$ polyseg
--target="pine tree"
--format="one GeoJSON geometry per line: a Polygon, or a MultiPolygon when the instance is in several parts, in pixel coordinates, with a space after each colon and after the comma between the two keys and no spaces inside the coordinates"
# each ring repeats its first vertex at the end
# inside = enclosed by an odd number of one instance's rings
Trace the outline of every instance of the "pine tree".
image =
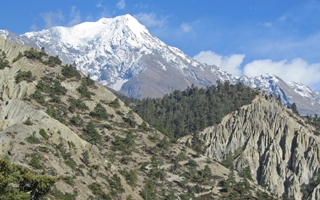
{"type": "Polygon", "coordinates": [[[294,102],[291,107],[292,112],[298,115],[299,115],[296,104],[294,102]]]}

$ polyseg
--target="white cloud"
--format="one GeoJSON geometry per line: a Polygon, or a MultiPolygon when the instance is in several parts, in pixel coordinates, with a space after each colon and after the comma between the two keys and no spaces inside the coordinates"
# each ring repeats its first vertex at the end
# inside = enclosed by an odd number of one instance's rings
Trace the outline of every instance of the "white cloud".
{"type": "Polygon", "coordinates": [[[148,4],[144,4],[140,2],[140,3],[134,5],[136,8],[145,9],[149,7],[149,5],[148,4]]]}
{"type": "Polygon", "coordinates": [[[58,12],[52,12],[52,11],[47,13],[41,14],[42,17],[45,22],[45,28],[51,28],[51,27],[59,25],[64,19],[64,17],[61,10],[56,11],[58,12]]]}
{"type": "Polygon", "coordinates": [[[269,22],[262,22],[264,23],[259,23],[256,25],[266,27],[270,27],[273,25],[269,22]]]}
{"type": "Polygon", "coordinates": [[[161,18],[162,19],[157,19],[156,15],[153,13],[140,13],[133,16],[139,21],[139,22],[148,27],[164,27],[167,22],[167,17],[161,18]]]}
{"type": "Polygon", "coordinates": [[[282,16],[280,17],[276,20],[281,21],[283,22],[286,21],[287,16],[286,18],[286,16],[282,16]]]}
{"type": "Polygon", "coordinates": [[[123,10],[125,8],[126,4],[125,5],[125,0],[119,0],[119,2],[117,4],[117,8],[121,10],[123,10]]]}
{"type": "MultiPolygon", "coordinates": [[[[81,23],[82,20],[81,19],[80,11],[77,10],[75,6],[72,6],[71,9],[69,16],[69,21],[70,22],[66,23],[65,17],[61,10],[56,11],[58,12],[52,12],[52,11],[45,13],[39,15],[43,18],[43,19],[45,22],[45,28],[49,28],[60,25],[74,26],[75,25],[81,23]]],[[[31,29],[35,29],[36,27],[37,26],[32,26],[31,29]]]]}
{"type": "Polygon", "coordinates": [[[202,51],[193,57],[200,62],[212,65],[213,64],[226,71],[236,76],[244,75],[250,77],[258,76],[265,74],[273,74],[279,77],[285,81],[292,81],[299,82],[314,88],[317,88],[320,83],[320,63],[314,63],[310,64],[306,61],[300,58],[295,58],[290,61],[286,60],[277,61],[273,61],[269,59],[259,60],[255,60],[245,65],[241,71],[241,65],[245,56],[246,55],[240,54],[234,54],[229,56],[225,56],[219,55],[211,51],[202,51]]]}
{"type": "Polygon", "coordinates": [[[215,53],[211,51],[201,51],[200,53],[194,56],[194,59],[198,60],[200,62],[205,63],[211,65],[213,64],[226,71],[236,76],[241,76],[242,74],[241,67],[241,63],[242,63],[245,56],[244,54],[234,54],[230,56],[222,56],[215,53]]]}
{"type": "Polygon", "coordinates": [[[193,27],[190,25],[186,23],[182,23],[181,26],[180,26],[183,31],[187,33],[192,31],[193,27]]]}
{"type": "Polygon", "coordinates": [[[34,24],[30,26],[30,30],[33,31],[37,31],[38,29],[37,30],[37,26],[38,25],[34,24]]]}
{"type": "Polygon", "coordinates": [[[99,8],[103,7],[104,6],[100,3],[102,2],[100,2],[95,6],[99,8]]]}
{"type": "Polygon", "coordinates": [[[81,21],[80,11],[77,11],[75,6],[72,6],[70,14],[70,20],[68,24],[68,26],[73,26],[80,23],[81,21]]]}
{"type": "Polygon", "coordinates": [[[245,75],[250,77],[268,73],[269,74],[273,74],[278,76],[286,81],[293,81],[302,83],[309,86],[313,85],[320,82],[320,63],[309,64],[304,60],[300,58],[296,58],[290,61],[284,60],[275,62],[271,60],[267,59],[263,60],[256,60],[245,65],[243,71],[245,75]]]}

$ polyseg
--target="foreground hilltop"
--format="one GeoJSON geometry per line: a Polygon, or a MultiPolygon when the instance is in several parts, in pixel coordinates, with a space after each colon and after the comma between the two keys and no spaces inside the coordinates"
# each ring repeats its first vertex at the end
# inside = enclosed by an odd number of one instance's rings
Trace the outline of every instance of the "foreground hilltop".
{"type": "Polygon", "coordinates": [[[320,159],[319,155],[320,147],[320,137],[316,128],[307,124],[307,120],[301,118],[290,110],[284,107],[273,98],[261,95],[257,98],[249,105],[244,106],[240,109],[224,117],[221,123],[214,127],[209,127],[200,133],[207,146],[205,155],[219,162],[228,162],[229,165],[240,171],[249,167],[251,175],[257,184],[264,186],[267,190],[280,196],[285,196],[291,199],[319,199],[319,179],[320,159]]]}

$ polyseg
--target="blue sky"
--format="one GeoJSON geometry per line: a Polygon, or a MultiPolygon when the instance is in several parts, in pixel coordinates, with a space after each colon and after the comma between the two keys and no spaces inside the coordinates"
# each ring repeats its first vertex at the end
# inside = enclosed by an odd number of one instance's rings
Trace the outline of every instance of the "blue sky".
{"type": "Polygon", "coordinates": [[[1,0],[0,13],[0,29],[7,29],[16,34],[22,34],[29,31],[37,31],[54,26],[71,26],[86,21],[95,21],[103,17],[113,17],[125,14],[130,14],[138,19],[140,23],[144,24],[151,33],[169,45],[177,47],[190,56],[200,61],[216,65],[235,75],[255,76],[263,73],[276,74],[286,81],[292,81],[301,82],[320,92],[320,0],[275,0],[271,1],[265,0],[186,0],[182,1],[110,0],[106,1],[98,0],[87,1],[81,0],[57,0],[53,1],[27,0],[15,0],[9,1],[1,0]]]}

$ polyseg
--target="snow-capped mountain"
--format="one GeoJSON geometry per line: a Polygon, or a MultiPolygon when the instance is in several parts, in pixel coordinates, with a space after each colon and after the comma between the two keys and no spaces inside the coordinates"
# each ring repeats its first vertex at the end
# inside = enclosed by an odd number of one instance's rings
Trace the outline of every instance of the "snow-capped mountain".
{"type": "Polygon", "coordinates": [[[31,46],[39,48],[44,47],[47,53],[51,55],[57,55],[66,63],[75,64],[78,69],[91,76],[91,78],[98,81],[104,85],[125,93],[134,98],[155,97],[160,97],[176,89],[184,89],[192,84],[203,87],[215,84],[217,80],[226,81],[233,83],[239,81],[251,87],[260,88],[276,97],[280,96],[283,104],[289,106],[295,101],[301,114],[320,113],[320,95],[309,88],[300,84],[294,83],[286,83],[276,76],[268,75],[251,78],[245,77],[238,78],[231,75],[216,66],[203,64],[196,61],[185,54],[180,50],[174,47],[169,46],[150,34],[146,28],[130,15],[125,15],[112,18],[103,18],[96,22],[85,22],[72,27],[55,27],[37,32],[29,32],[19,36],[15,35],[8,31],[0,31],[0,35],[6,39],[11,40],[31,46]]]}
{"type": "Polygon", "coordinates": [[[51,55],[57,55],[65,62],[71,64],[76,64],[77,68],[90,76],[104,85],[125,93],[132,97],[138,98],[151,97],[159,97],[176,89],[183,89],[192,84],[200,86],[208,86],[214,84],[218,79],[231,80],[232,76],[216,67],[199,63],[186,55],[178,49],[167,45],[149,33],[147,29],[134,18],[129,15],[125,15],[110,19],[103,18],[96,22],[87,22],[71,27],[55,27],[37,32],[29,32],[24,34],[19,37],[4,37],[26,44],[38,47],[38,48],[45,47],[46,52],[51,55]]]}

